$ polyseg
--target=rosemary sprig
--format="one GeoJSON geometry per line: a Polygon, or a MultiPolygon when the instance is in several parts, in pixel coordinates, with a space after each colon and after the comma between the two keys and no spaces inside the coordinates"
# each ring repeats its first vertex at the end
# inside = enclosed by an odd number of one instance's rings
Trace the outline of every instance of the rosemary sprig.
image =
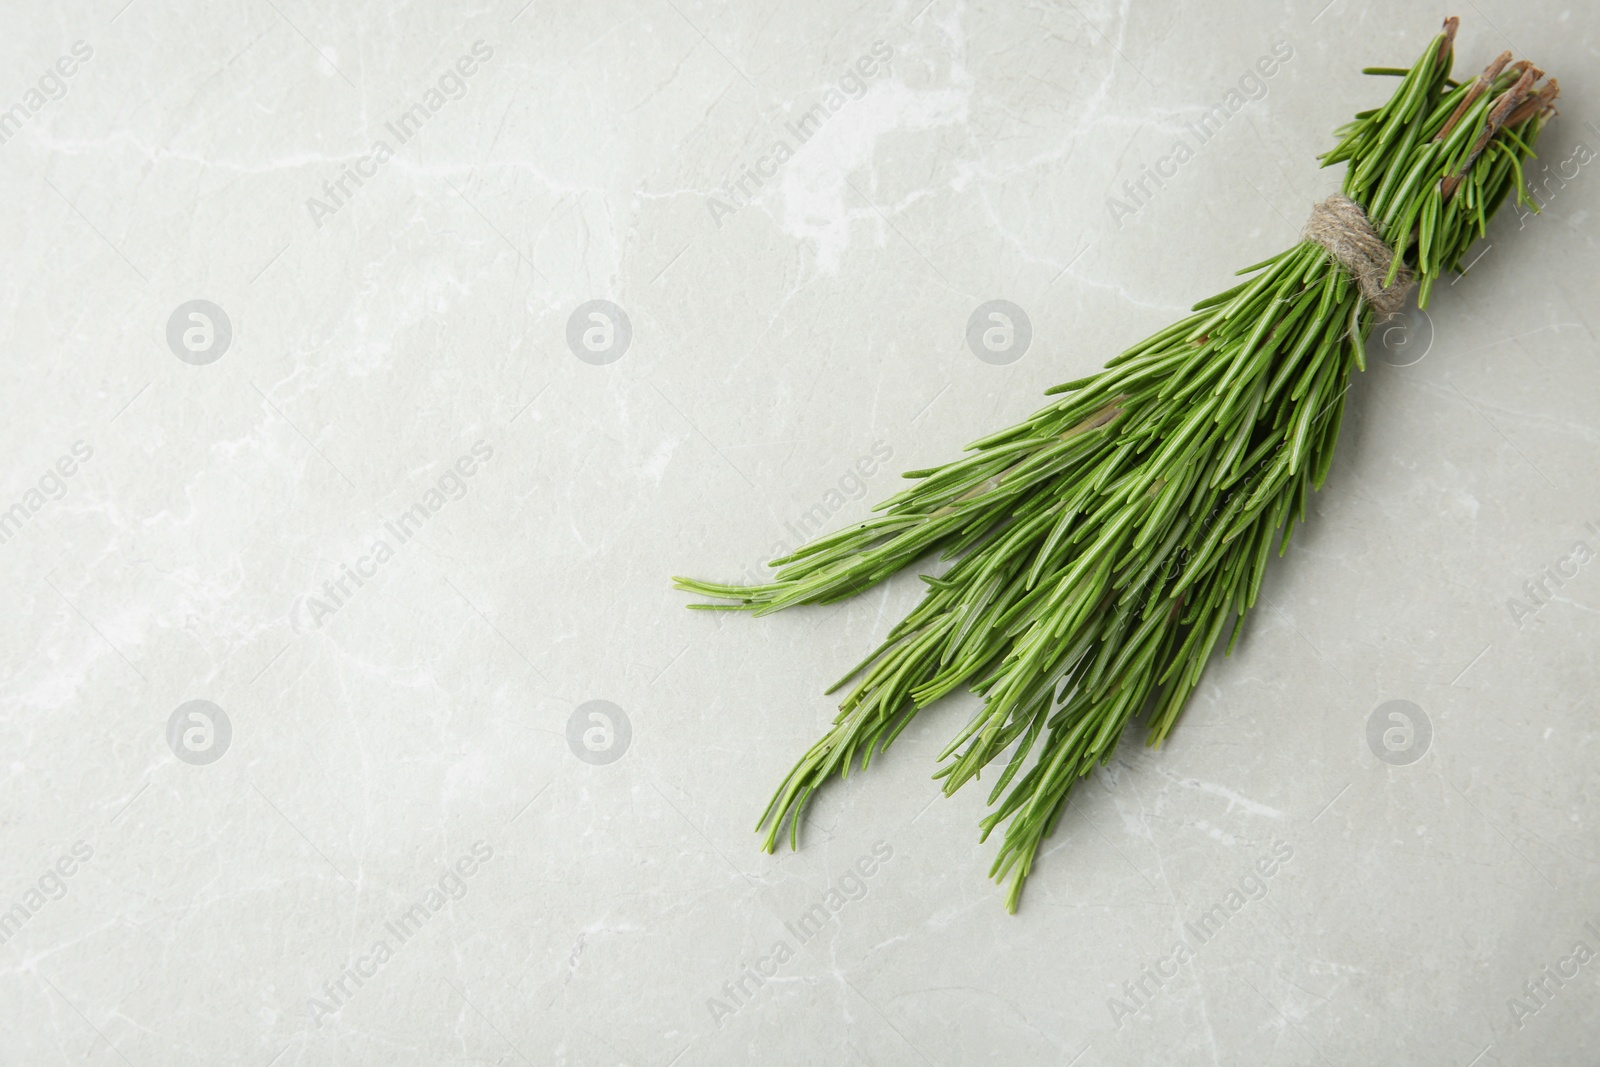
{"type": "MultiPolygon", "coordinates": [[[[985,704],[940,753],[943,791],[952,793],[1010,750],[992,790],[981,836],[1006,826],[991,875],[1009,883],[1005,905],[1013,911],[1040,844],[1061,816],[1072,784],[1110,756],[1130,719],[1146,713],[1151,746],[1166,738],[1226,629],[1230,652],[1258,592],[1273,544],[1281,556],[1332,462],[1351,372],[1365,369],[1364,340],[1376,317],[1348,272],[1318,244],[1305,240],[1242,272],[1249,279],[1195,305],[1191,315],[1122,352],[1098,373],[1047,391],[1058,398],[1029,419],[974,443],[955,463],[905,474],[917,483],[873,509],[882,514],[775,559],[771,583],[744,587],[677,578],[676,587],[725,602],[692,607],[762,613],[851,597],[936,550],[953,563],[879,647],[828,692],[854,681],[830,730],[802,757],[775,793],[759,823],[771,852],[787,822],[792,846],[810,795],[829,778],[869,764],[928,705],[962,685],[983,696],[985,704]]],[[[1413,271],[1424,307],[1436,277],[1457,265],[1507,195],[1525,200],[1521,169],[1551,112],[1557,83],[1534,89],[1543,73],[1504,54],[1477,77],[1459,84],[1450,78],[1457,20],[1451,19],[1410,68],[1368,68],[1401,79],[1390,100],[1344,125],[1321,164],[1347,163],[1343,187],[1395,249],[1387,281],[1413,271]]]]}

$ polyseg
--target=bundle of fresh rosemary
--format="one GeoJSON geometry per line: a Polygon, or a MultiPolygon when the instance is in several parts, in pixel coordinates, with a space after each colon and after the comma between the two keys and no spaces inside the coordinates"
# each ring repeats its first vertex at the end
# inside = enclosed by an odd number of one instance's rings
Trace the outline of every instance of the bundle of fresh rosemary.
{"type": "Polygon", "coordinates": [[[1557,83],[1506,52],[1465,84],[1450,79],[1457,19],[1451,18],[1410,69],[1372,68],[1367,73],[1402,76],[1390,101],[1345,125],[1322,165],[1347,163],[1342,193],[1314,209],[1302,242],[1238,274],[1253,277],[1196,305],[1193,314],[1123,352],[1099,373],[1049,390],[1060,398],[1024,422],[974,443],[958,462],[905,474],[917,483],[874,509],[883,515],[815,541],[775,562],[772,583],[745,587],[677,578],[677,588],[729,602],[694,607],[767,613],[798,604],[833,602],[855,595],[936,549],[957,562],[928,584],[926,597],[836,689],[858,676],[832,727],[793,768],[762,816],[769,852],[788,821],[794,845],[803,808],[817,786],[888,745],[922,709],[963,684],[984,697],[984,706],[941,752],[943,789],[950,794],[1011,748],[990,798],[982,836],[1007,823],[992,875],[1009,883],[1006,905],[1013,912],[1038,848],[1060,817],[1073,782],[1110,756],[1127,722],[1146,711],[1152,746],[1167,736],[1231,619],[1230,650],[1256,597],[1271,548],[1281,552],[1331,465],[1350,374],[1364,367],[1363,340],[1375,321],[1396,308],[1415,277],[1421,306],[1442,271],[1454,268],[1507,195],[1524,196],[1522,170],[1557,95],[1557,83]]]}

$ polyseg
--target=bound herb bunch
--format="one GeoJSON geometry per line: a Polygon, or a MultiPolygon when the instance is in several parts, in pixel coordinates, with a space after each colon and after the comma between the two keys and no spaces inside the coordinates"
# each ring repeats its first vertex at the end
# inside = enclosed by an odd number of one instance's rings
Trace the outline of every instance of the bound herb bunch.
{"type": "Polygon", "coordinates": [[[692,607],[765,613],[852,597],[936,550],[953,563],[940,577],[922,575],[928,593],[879,646],[828,692],[853,683],[832,726],[791,769],[757,824],[771,852],[787,823],[792,846],[808,799],[829,778],[869,764],[926,707],[962,685],[983,696],[983,706],[940,753],[943,792],[950,794],[1010,751],[990,792],[982,837],[1005,826],[991,874],[1009,885],[1005,904],[1013,912],[1038,848],[1063,814],[1072,784],[1109,758],[1129,721],[1144,712],[1151,746],[1167,737],[1225,631],[1230,652],[1258,593],[1270,552],[1282,553],[1332,462],[1351,373],[1365,368],[1363,342],[1374,322],[1398,307],[1414,280],[1423,307],[1438,276],[1457,265],[1508,195],[1524,200],[1522,171],[1559,90],[1538,70],[1506,53],[1464,84],[1450,79],[1457,20],[1452,17],[1409,69],[1369,68],[1367,73],[1401,78],[1390,100],[1344,125],[1321,165],[1347,164],[1341,195],[1317,207],[1299,244],[1237,273],[1248,279],[1195,305],[1192,314],[1118,355],[1099,373],[1048,390],[1058,398],[1025,421],[973,443],[961,460],[904,475],[916,483],[875,508],[878,517],[814,541],[778,561],[770,584],[738,586],[678,578],[677,587],[721,602],[692,607]]]}

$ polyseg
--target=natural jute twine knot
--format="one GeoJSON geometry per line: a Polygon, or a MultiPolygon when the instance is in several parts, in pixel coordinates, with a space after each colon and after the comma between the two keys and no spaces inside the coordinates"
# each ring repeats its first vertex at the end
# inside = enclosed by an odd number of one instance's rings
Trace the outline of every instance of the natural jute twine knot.
{"type": "Polygon", "coordinates": [[[1303,238],[1321,246],[1351,273],[1367,303],[1383,318],[1402,309],[1413,282],[1412,273],[1402,264],[1392,284],[1384,285],[1395,252],[1384,240],[1359,204],[1342,194],[1335,194],[1314,206],[1302,232],[1303,238]]]}

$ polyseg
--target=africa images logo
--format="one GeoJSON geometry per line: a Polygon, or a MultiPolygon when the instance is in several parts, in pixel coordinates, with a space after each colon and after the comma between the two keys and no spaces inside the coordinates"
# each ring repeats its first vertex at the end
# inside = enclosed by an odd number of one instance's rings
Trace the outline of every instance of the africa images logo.
{"type": "Polygon", "coordinates": [[[68,82],[78,71],[81,65],[87,63],[94,56],[94,50],[86,41],[78,40],[71,45],[69,53],[61,56],[37,79],[37,86],[26,90],[19,102],[7,108],[0,108],[0,145],[7,143],[29,122],[49,104],[63,99],[68,93],[68,82]]]}
{"type": "Polygon", "coordinates": [[[333,979],[323,982],[321,989],[322,997],[308,996],[307,1007],[317,1028],[347,1005],[355,994],[366,982],[375,978],[401,947],[416,937],[434,917],[444,911],[449,903],[462,901],[470,891],[470,880],[493,859],[495,851],[487,841],[479,840],[472,844],[469,851],[443,870],[421,897],[393,919],[384,922],[382,929],[386,935],[375,938],[367,952],[350,960],[333,979]]]}
{"type": "Polygon", "coordinates": [[[6,508],[0,501],[0,544],[8,543],[19,533],[27,522],[50,502],[62,499],[68,492],[68,481],[94,454],[93,448],[80,439],[71,446],[70,455],[62,454],[52,466],[46,468],[37,483],[37,487],[30,487],[17,502],[6,508]]]}
{"type": "Polygon", "coordinates": [[[895,51],[882,40],[874,42],[869,53],[859,57],[838,80],[837,87],[830,87],[823,93],[821,101],[802,113],[796,121],[786,122],[784,128],[787,137],[779,137],[750,165],[742,166],[738,177],[722,184],[721,189],[725,199],[709,196],[706,202],[713,222],[720,229],[725,218],[730,217],[753,201],[759,190],[778,176],[780,170],[823,126],[830,118],[842,111],[850,101],[860,99],[868,90],[867,80],[882,72],[887,72],[895,51]]]}
{"type": "Polygon", "coordinates": [[[314,224],[320,229],[325,218],[333,216],[347,204],[368,179],[376,178],[379,168],[394,157],[396,147],[404,145],[416,136],[427,122],[450,102],[466,97],[469,89],[469,79],[494,56],[494,49],[479,39],[471,47],[471,55],[463,54],[437,78],[436,83],[423,92],[421,99],[402,111],[396,120],[385,122],[384,128],[394,139],[394,145],[381,138],[374,141],[369,152],[343,168],[337,177],[323,183],[322,189],[325,199],[309,196],[305,205],[314,224]]]}
{"type": "Polygon", "coordinates": [[[1274,840],[1269,854],[1259,857],[1248,871],[1224,895],[1221,900],[1183,928],[1189,938],[1177,940],[1166,955],[1143,967],[1138,977],[1123,982],[1124,1000],[1112,995],[1107,1002],[1115,1029],[1121,1029],[1126,1021],[1144,1012],[1165,989],[1167,983],[1178,977],[1183,967],[1195,958],[1200,948],[1216,938],[1225,926],[1252,902],[1264,899],[1270,891],[1269,881],[1293,858],[1294,848],[1286,842],[1274,840]]]}
{"type": "Polygon", "coordinates": [[[1260,55],[1254,66],[1237,79],[1236,86],[1229,89],[1221,102],[1206,109],[1197,123],[1186,121],[1183,129],[1196,142],[1192,148],[1182,137],[1177,138],[1167,154],[1160,157],[1154,163],[1141,165],[1139,177],[1122,182],[1123,199],[1108,195],[1107,204],[1112,220],[1120,230],[1125,219],[1133,216],[1151,201],[1155,194],[1151,184],[1164,189],[1166,181],[1177,177],[1181,168],[1195,157],[1198,151],[1211,141],[1246,104],[1264,99],[1269,91],[1268,79],[1273,78],[1296,54],[1290,41],[1284,40],[1273,44],[1270,55],[1260,55]]]}
{"type": "Polygon", "coordinates": [[[383,521],[383,532],[376,536],[366,552],[351,564],[340,564],[340,574],[321,583],[320,597],[315,590],[296,601],[288,613],[291,627],[297,634],[321,628],[325,621],[353,600],[359,590],[378,575],[380,568],[395,557],[398,549],[420,534],[425,524],[450,502],[464,498],[469,493],[469,480],[494,457],[494,446],[480,439],[471,447],[470,454],[462,454],[418,500],[394,519],[383,521]]]}
{"type": "Polygon", "coordinates": [[[870,881],[894,855],[893,847],[880,839],[871,846],[870,853],[859,856],[846,873],[838,877],[819,901],[815,901],[791,922],[784,922],[784,927],[794,940],[779,938],[767,953],[751,963],[743,964],[734,980],[722,984],[720,997],[715,996],[707,998],[707,1008],[716,1027],[720,1029],[729,1018],[753,1002],[757,992],[778,975],[783,965],[795,957],[798,947],[809,943],[842,911],[852,902],[865,898],[870,890],[870,881]]]}

